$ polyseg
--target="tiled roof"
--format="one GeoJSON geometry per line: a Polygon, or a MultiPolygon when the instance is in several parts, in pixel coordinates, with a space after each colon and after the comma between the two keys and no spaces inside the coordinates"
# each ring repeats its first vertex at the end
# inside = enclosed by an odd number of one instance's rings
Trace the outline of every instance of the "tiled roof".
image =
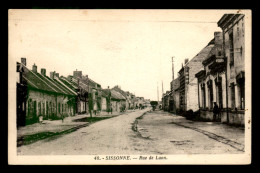
{"type": "MultiPolygon", "coordinates": [[[[80,88],[85,90],[88,91],[88,85],[80,79],[79,82],[79,86],[80,88]]],[[[77,87],[77,83],[78,83],[77,79],[74,78],[73,77],[71,82],[74,83],[77,87]]]]}
{"type": "Polygon", "coordinates": [[[214,45],[211,44],[205,47],[194,57],[188,62],[187,61],[187,65],[186,63],[185,66],[189,66],[189,64],[197,59],[201,59],[202,61],[206,59],[207,59],[208,56],[212,50],[214,46],[214,45]]]}
{"type": "Polygon", "coordinates": [[[124,91],[121,89],[117,87],[115,87],[111,89],[118,91],[116,92],[118,92],[126,98],[128,98],[128,94],[124,91]]]}
{"type": "Polygon", "coordinates": [[[77,94],[77,92],[73,90],[67,86],[65,86],[67,85],[63,83],[60,79],[60,78],[55,77],[53,80],[58,84],[59,84],[59,87],[63,89],[63,90],[72,94],[78,95],[77,94]]]}
{"type": "Polygon", "coordinates": [[[78,88],[77,85],[71,82],[65,77],[61,76],[59,79],[67,86],[71,89],[76,92],[78,88]]]}
{"type": "MultiPolygon", "coordinates": [[[[79,88],[84,89],[82,90],[88,91],[88,86],[93,87],[91,88],[96,88],[96,84],[100,86],[100,85],[89,78],[88,78],[84,76],[83,75],[81,79],[80,77],[79,84],[79,88]]],[[[71,87],[74,87],[72,88],[77,89],[78,87],[78,80],[75,78],[73,77],[72,76],[71,81],[64,77],[63,77],[60,79],[71,87]]]]}
{"type": "MultiPolygon", "coordinates": [[[[125,100],[125,99],[120,93],[116,91],[111,89],[110,91],[111,93],[111,99],[116,100],[125,100]]],[[[109,89],[102,89],[102,93],[104,93],[107,97],[109,94],[109,89]]]]}
{"type": "Polygon", "coordinates": [[[82,76],[82,78],[80,79],[83,83],[87,84],[88,82],[89,86],[94,87],[96,87],[96,85],[101,86],[101,85],[94,81],[88,77],[88,79],[86,76],[82,76]]]}
{"type": "Polygon", "coordinates": [[[111,97],[119,100],[126,100],[124,96],[120,93],[112,89],[111,90],[111,97]]]}
{"type": "Polygon", "coordinates": [[[108,97],[109,93],[108,95],[108,91],[105,91],[103,88],[101,91],[102,97],[108,97]]]}
{"type": "Polygon", "coordinates": [[[44,91],[52,92],[61,94],[70,95],[75,95],[75,94],[64,88],[58,83],[56,81],[52,80],[46,76],[41,75],[40,73],[36,73],[31,70],[30,71],[27,67],[20,63],[17,63],[17,66],[22,67],[24,71],[22,76],[25,81],[27,81],[27,84],[29,88],[33,88],[38,89],[44,91]]]}

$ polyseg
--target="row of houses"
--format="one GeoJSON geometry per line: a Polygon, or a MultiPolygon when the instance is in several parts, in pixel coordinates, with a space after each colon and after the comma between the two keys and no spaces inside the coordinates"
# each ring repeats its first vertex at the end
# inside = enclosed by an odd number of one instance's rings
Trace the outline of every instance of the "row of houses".
{"type": "Polygon", "coordinates": [[[39,72],[37,69],[37,65],[33,65],[31,71],[26,65],[26,58],[21,58],[21,62],[17,62],[17,125],[21,126],[32,123],[37,122],[41,115],[44,119],[61,119],[68,116],[74,116],[80,114],[89,114],[93,116],[111,113],[116,114],[131,109],[143,108],[149,104],[149,100],[146,100],[142,97],[137,97],[128,91],[123,91],[120,86],[116,86],[110,89],[110,88],[103,89],[100,84],[89,78],[88,75],[83,75],[81,71],[73,71],[73,74],[66,77],[58,75],[60,74],[54,71],[48,76],[46,74],[46,69],[42,68],[39,72]]]}
{"type": "Polygon", "coordinates": [[[216,103],[220,109],[221,122],[225,122],[233,124],[244,125],[245,101],[245,37],[244,14],[224,14],[217,24],[222,30],[222,32],[215,32],[214,37],[199,53],[189,61],[187,58],[178,73],[178,77],[171,82],[171,90],[163,94],[162,101],[164,110],[176,113],[181,113],[190,110],[198,112],[201,118],[212,120],[214,103],[216,103]]]}

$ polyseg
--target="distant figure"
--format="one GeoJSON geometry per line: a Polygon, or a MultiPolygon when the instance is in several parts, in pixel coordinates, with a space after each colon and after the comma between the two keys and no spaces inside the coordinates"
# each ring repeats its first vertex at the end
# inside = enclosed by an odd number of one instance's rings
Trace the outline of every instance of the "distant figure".
{"type": "Polygon", "coordinates": [[[43,120],[43,116],[41,114],[39,117],[39,123],[41,123],[42,125],[43,120]]]}
{"type": "Polygon", "coordinates": [[[219,109],[217,104],[215,103],[217,102],[214,102],[213,113],[213,121],[216,121],[216,118],[219,113],[219,109]]]}
{"type": "Polygon", "coordinates": [[[97,103],[94,103],[94,108],[93,108],[95,116],[97,113],[97,103]]]}
{"type": "Polygon", "coordinates": [[[217,117],[220,121],[221,120],[222,114],[221,110],[222,110],[223,107],[221,103],[218,110],[218,115],[217,117]]]}
{"type": "Polygon", "coordinates": [[[62,124],[64,121],[64,116],[65,115],[61,114],[62,124]]]}

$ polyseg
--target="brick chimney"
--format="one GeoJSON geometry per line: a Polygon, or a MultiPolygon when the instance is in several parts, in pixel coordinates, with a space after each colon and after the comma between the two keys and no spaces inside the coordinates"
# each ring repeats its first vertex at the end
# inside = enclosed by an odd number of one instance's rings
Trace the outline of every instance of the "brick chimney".
{"type": "Polygon", "coordinates": [[[75,78],[79,78],[77,77],[82,78],[82,71],[77,71],[77,68],[76,71],[73,71],[73,77],[75,78]]]}
{"type": "Polygon", "coordinates": [[[223,37],[222,32],[214,32],[214,38],[215,42],[214,40],[215,44],[215,55],[218,56],[222,56],[223,54],[223,47],[222,49],[223,41],[223,37]]]}
{"type": "Polygon", "coordinates": [[[46,69],[45,68],[41,68],[41,74],[44,76],[46,76],[46,69]]]}
{"type": "Polygon", "coordinates": [[[222,44],[223,39],[222,32],[214,32],[214,36],[215,44],[222,44]]]}
{"type": "Polygon", "coordinates": [[[58,78],[59,78],[59,73],[55,73],[54,75],[58,78]]]}
{"type": "Polygon", "coordinates": [[[54,79],[55,71],[54,72],[50,72],[50,78],[53,79],[54,79]]]}
{"type": "Polygon", "coordinates": [[[37,73],[37,66],[35,64],[35,62],[32,68],[32,71],[35,73],[37,73]]]}
{"type": "Polygon", "coordinates": [[[21,57],[23,58],[21,58],[21,63],[25,65],[26,67],[26,58],[21,57]]]}
{"type": "Polygon", "coordinates": [[[190,60],[187,58],[185,58],[185,64],[184,62],[185,66],[188,62],[190,60]]]}

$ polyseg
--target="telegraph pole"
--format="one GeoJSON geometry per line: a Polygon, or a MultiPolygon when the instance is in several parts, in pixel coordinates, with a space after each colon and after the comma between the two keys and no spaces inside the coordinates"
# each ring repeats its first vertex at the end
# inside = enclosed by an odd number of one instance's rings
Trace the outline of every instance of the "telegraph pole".
{"type": "Polygon", "coordinates": [[[173,107],[172,108],[175,114],[176,114],[176,107],[174,99],[174,58],[175,58],[173,55],[172,60],[172,87],[171,85],[172,91],[172,97],[173,103],[172,101],[173,106],[172,104],[173,107]]]}
{"type": "Polygon", "coordinates": [[[173,61],[174,57],[173,55],[172,60],[172,78],[174,81],[174,59],[173,61]]]}
{"type": "Polygon", "coordinates": [[[159,103],[159,92],[158,85],[158,81],[157,84],[157,95],[158,105],[159,103]]]}
{"type": "Polygon", "coordinates": [[[162,97],[163,95],[164,91],[163,84],[163,80],[162,82],[162,97]]]}

